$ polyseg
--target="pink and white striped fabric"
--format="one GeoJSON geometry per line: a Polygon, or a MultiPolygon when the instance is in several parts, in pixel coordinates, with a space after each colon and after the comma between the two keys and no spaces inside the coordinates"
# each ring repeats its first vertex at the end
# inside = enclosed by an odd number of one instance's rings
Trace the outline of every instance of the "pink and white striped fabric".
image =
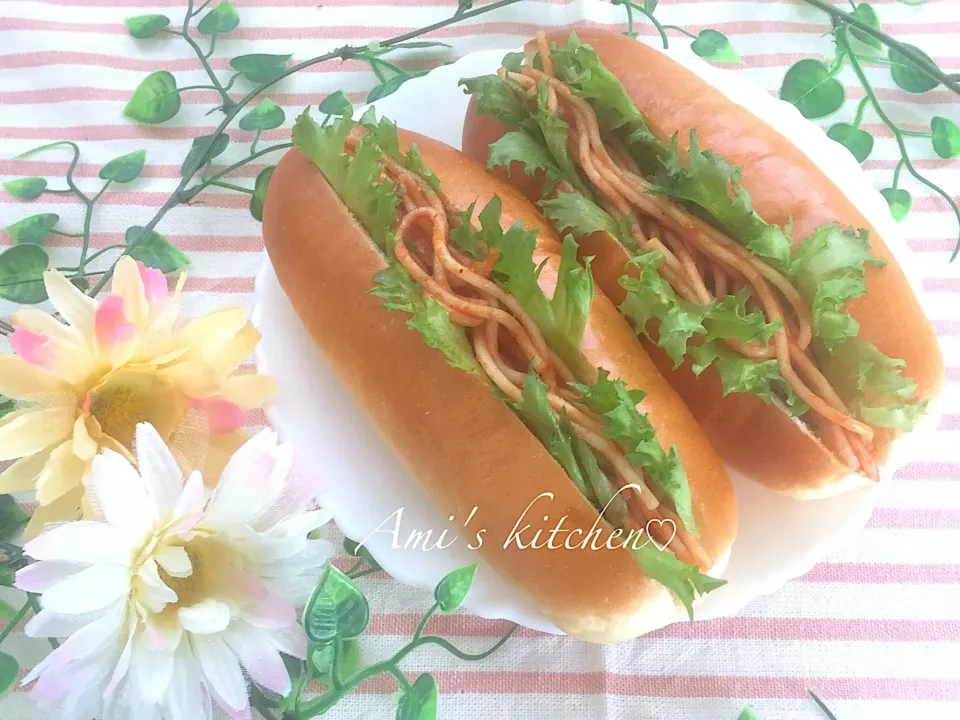
{"type": "MultiPolygon", "coordinates": [[[[484,663],[468,664],[427,648],[409,660],[409,671],[432,670],[441,687],[441,717],[733,720],[747,702],[766,720],[822,718],[804,693],[808,687],[825,699],[840,720],[960,719],[960,277],[947,261],[958,231],[945,202],[909,179],[903,180],[916,202],[903,227],[919,266],[948,364],[945,418],[924,454],[897,475],[863,533],[806,575],[728,619],[672,627],[635,642],[605,648],[525,631],[484,663]]],[[[97,191],[99,167],[119,154],[146,147],[148,164],[140,181],[105,194],[94,219],[93,247],[123,242],[123,229],[149,220],[177,183],[180,164],[193,137],[209,132],[217,118],[204,115],[216,102],[212,91],[188,92],[184,111],[159,128],[133,124],[120,113],[133,88],[147,72],[163,68],[174,72],[181,86],[207,82],[197,60],[182,40],[170,37],[141,42],[128,37],[123,17],[154,12],[182,19],[184,0],[4,0],[0,8],[0,174],[3,180],[25,175],[63,177],[66,154],[50,153],[23,160],[10,159],[27,149],[59,139],[80,142],[83,156],[76,174],[83,189],[97,191]]],[[[455,0],[235,0],[241,27],[218,42],[213,68],[226,72],[228,57],[246,53],[291,53],[300,61],[345,43],[382,39],[450,16],[455,0]]],[[[680,0],[660,3],[658,18],[694,32],[713,27],[727,35],[746,63],[738,70],[772,93],[793,61],[831,53],[826,16],[805,4],[783,0],[680,0]]],[[[229,301],[250,307],[262,246],[259,226],[249,215],[246,196],[219,189],[201,195],[202,205],[175,208],[157,228],[193,258],[192,274],[185,291],[187,312],[197,314],[229,301]]],[[[595,1],[531,0],[434,34],[453,48],[427,51],[435,62],[484,48],[514,49],[539,26],[595,25],[623,29],[623,9],[595,1]]],[[[936,0],[915,8],[891,0],[872,0],[886,31],[925,50],[949,72],[960,72],[960,0],[936,0]]],[[[361,580],[374,610],[370,631],[360,646],[365,662],[384,657],[408,638],[431,597],[378,574],[361,580]]],[[[375,82],[363,64],[348,62],[320,65],[282,83],[269,96],[287,110],[287,127],[265,133],[266,141],[286,140],[294,113],[340,87],[358,101],[375,82]]],[[[940,89],[915,97],[896,88],[883,68],[868,70],[892,116],[906,128],[924,129],[933,114],[960,120],[958,98],[940,89]]],[[[50,195],[28,206],[0,193],[0,227],[36,212],[58,212],[67,231],[79,231],[81,206],[73,199],[50,195]]],[[[330,713],[337,718],[393,718],[391,683],[371,682],[330,713]]],[[[436,628],[470,649],[484,647],[503,632],[504,624],[458,615],[437,619],[436,628]]],[[[868,111],[867,126],[879,139],[865,169],[878,187],[888,186],[898,156],[894,143],[868,111]]],[[[917,166],[947,190],[960,191],[960,165],[936,159],[926,139],[911,139],[917,166]]],[[[0,717],[26,719],[36,716],[26,693],[19,690],[0,703],[0,717]]],[[[16,636],[8,644],[26,669],[40,660],[48,646],[16,636]]],[[[230,129],[233,144],[220,159],[226,164],[242,157],[253,134],[230,129]]],[[[48,245],[55,264],[70,264],[72,239],[52,238],[48,245]]],[[[843,75],[851,101],[863,96],[853,77],[843,75]]],[[[247,166],[237,182],[249,184],[262,166],[247,166]]],[[[835,121],[852,119],[856,102],[850,101],[835,121]]],[[[421,57],[401,61],[411,68],[427,67],[421,57]]],[[[653,27],[640,21],[639,33],[653,37],[653,27]]],[[[0,317],[14,309],[0,300],[0,317]]]]}

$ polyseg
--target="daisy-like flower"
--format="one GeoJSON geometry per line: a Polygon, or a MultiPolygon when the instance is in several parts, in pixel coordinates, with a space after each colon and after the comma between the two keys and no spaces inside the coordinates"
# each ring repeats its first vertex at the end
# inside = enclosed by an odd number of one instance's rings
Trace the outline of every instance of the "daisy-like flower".
{"type": "Polygon", "coordinates": [[[90,505],[100,520],[60,524],[26,544],[24,553],[38,561],[17,572],[17,587],[40,594],[42,610],[24,628],[29,637],[68,637],[23,680],[37,681],[31,696],[55,717],[80,720],[102,717],[120,720],[208,720],[215,702],[232,718],[249,718],[248,680],[285,696],[291,685],[280,652],[303,658],[307,649],[295,609],[305,603],[332,549],[328,541],[308,539],[308,533],[330,520],[328,512],[311,508],[319,487],[314,479],[291,480],[291,451],[268,429],[254,436],[231,458],[213,490],[206,488],[198,471],[185,480],[175,460],[152,425],[138,425],[135,440],[140,472],[122,455],[106,449],[94,458],[89,485],[90,505]]]}
{"type": "Polygon", "coordinates": [[[260,337],[242,308],[222,308],[176,328],[183,277],[170,297],[163,274],[125,256],[118,264],[110,293],[98,301],[86,296],[57,271],[47,271],[43,278],[49,296],[65,323],[37,309],[22,309],[11,317],[16,331],[9,337],[15,354],[0,355],[0,393],[18,401],[19,409],[0,420],[0,461],[18,460],[0,475],[0,494],[36,490],[38,507],[27,530],[27,538],[37,535],[47,522],[76,518],[82,506],[83,488],[95,455],[106,447],[130,459],[135,426],[143,421],[152,424],[168,444],[178,432],[189,437],[194,460],[212,480],[230,455],[247,438],[239,429],[245,421],[245,410],[259,406],[275,392],[275,381],[261,375],[233,373],[252,351],[260,337]]]}

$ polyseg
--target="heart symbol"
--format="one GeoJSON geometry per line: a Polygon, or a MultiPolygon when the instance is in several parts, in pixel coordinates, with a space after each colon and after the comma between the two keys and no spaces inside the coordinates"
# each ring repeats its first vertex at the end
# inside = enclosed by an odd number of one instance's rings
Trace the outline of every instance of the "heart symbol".
{"type": "Polygon", "coordinates": [[[646,526],[646,531],[650,540],[660,551],[664,551],[674,539],[677,533],[677,528],[675,522],[671,519],[660,519],[654,518],[649,520],[646,526]],[[669,525],[670,531],[669,539],[661,545],[655,538],[650,528],[653,524],[657,525],[661,528],[665,525],[669,525]]]}

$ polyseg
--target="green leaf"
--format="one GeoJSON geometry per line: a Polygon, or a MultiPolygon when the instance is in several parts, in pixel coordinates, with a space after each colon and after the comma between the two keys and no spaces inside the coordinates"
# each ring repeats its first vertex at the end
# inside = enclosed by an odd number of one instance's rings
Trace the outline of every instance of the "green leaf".
{"type": "Polygon", "coordinates": [[[755,712],[748,706],[744,707],[737,719],[738,720],[759,720],[759,718],[755,712]]]}
{"type": "Polygon", "coordinates": [[[369,92],[365,102],[370,103],[390,95],[397,91],[403,84],[412,79],[425,75],[429,71],[422,71],[414,73],[399,74],[389,78],[386,82],[376,86],[369,92]]]}
{"type": "Polygon", "coordinates": [[[700,151],[695,131],[690,131],[688,158],[685,163],[678,150],[678,137],[674,136],[671,148],[662,160],[660,171],[655,176],[653,190],[665,193],[672,200],[697,205],[713,219],[714,223],[752,252],[768,261],[778,270],[787,271],[790,264],[792,241],[779,226],[766,223],[753,209],[750,195],[740,184],[741,169],[728,163],[722,157],[709,150],[700,151]]]}
{"type": "Polygon", "coordinates": [[[16,244],[30,244],[39,245],[43,243],[60,219],[57,214],[49,213],[43,213],[27,217],[8,226],[6,230],[16,244]]]}
{"type": "Polygon", "coordinates": [[[318,111],[323,115],[349,116],[352,111],[352,104],[346,94],[340,89],[324,98],[318,106],[318,111]]]}
{"type": "Polygon", "coordinates": [[[228,0],[224,0],[206,14],[200,21],[197,26],[198,32],[207,35],[228,33],[235,29],[239,24],[239,17],[235,9],[228,0]]]}
{"type": "MultiPolygon", "coordinates": [[[[158,269],[164,273],[170,273],[186,267],[190,264],[189,257],[177,248],[156,231],[151,230],[144,239],[129,249],[129,255],[135,260],[142,262],[148,267],[158,269]]],[[[142,226],[131,226],[125,232],[125,242],[129,247],[140,236],[144,229],[142,226]]]]}
{"type": "Polygon", "coordinates": [[[13,587],[15,583],[17,568],[10,565],[0,565],[0,586],[5,587],[13,587]]]}
{"type": "Polygon", "coordinates": [[[713,29],[706,29],[701,31],[692,43],[691,48],[695,54],[707,60],[719,62],[742,63],[742,60],[725,35],[713,29]]]}
{"type": "Polygon", "coordinates": [[[156,71],[147,76],[137,87],[122,113],[127,117],[137,121],[152,124],[161,123],[174,117],[178,112],[181,106],[181,100],[174,76],[167,71],[156,71]]]}
{"type": "MultiPolygon", "coordinates": [[[[328,643],[313,651],[311,658],[314,668],[315,674],[322,683],[328,686],[332,685],[332,673],[334,657],[334,643],[328,643]]],[[[360,663],[360,652],[358,640],[353,639],[343,641],[342,652],[339,661],[339,677],[348,677],[358,670],[360,663]]]]}
{"type": "Polygon", "coordinates": [[[383,150],[378,144],[378,137],[371,131],[356,145],[354,157],[344,154],[344,143],[347,135],[356,124],[351,118],[345,117],[326,127],[319,127],[305,110],[296,120],[292,133],[293,143],[315,163],[344,203],[364,226],[382,250],[392,243],[392,232],[396,225],[396,205],[398,201],[395,187],[388,181],[380,181],[383,150]]]}
{"type": "Polygon", "coordinates": [[[525,57],[525,53],[521,52],[508,52],[501,61],[501,66],[512,72],[520,72],[522,68],[525,57]]]}
{"type": "Polygon", "coordinates": [[[19,611],[11,606],[3,600],[0,600],[0,620],[5,621],[10,621],[17,615],[19,611]]]}
{"type": "Polygon", "coordinates": [[[245,131],[264,130],[274,129],[282,125],[285,120],[285,114],[283,110],[270,99],[264,99],[262,102],[242,116],[239,122],[240,129],[245,131]]]}
{"type": "Polygon", "coordinates": [[[230,66],[252,82],[259,83],[271,82],[283,74],[292,55],[249,54],[235,57],[230,60],[230,66]]]}
{"type": "Polygon", "coordinates": [[[16,403],[13,399],[0,395],[0,419],[14,411],[16,408],[16,403]]]}
{"type": "Polygon", "coordinates": [[[408,328],[421,334],[426,345],[442,352],[451,366],[470,372],[482,375],[469,342],[463,329],[453,323],[447,310],[435,300],[425,295],[419,286],[399,263],[392,263],[389,267],[376,273],[372,278],[376,284],[371,294],[384,299],[384,308],[410,313],[413,317],[407,321],[408,328]]]}
{"type": "Polygon", "coordinates": [[[907,401],[916,389],[915,383],[908,377],[902,374],[905,364],[903,360],[890,358],[869,342],[857,337],[851,337],[841,344],[837,352],[838,366],[844,373],[836,378],[836,388],[841,397],[856,410],[864,421],[880,427],[891,427],[907,431],[911,430],[918,419],[926,412],[927,402],[911,403],[907,401]]]}
{"type": "Polygon", "coordinates": [[[653,13],[658,5],[658,0],[644,0],[643,5],[644,9],[649,13],[653,13]]]}
{"type": "Polygon", "coordinates": [[[269,166],[259,172],[255,181],[254,192],[250,202],[250,210],[251,214],[258,222],[262,222],[262,215],[265,199],[275,166],[269,166]]]}
{"type": "Polygon", "coordinates": [[[952,121],[942,116],[934,116],[931,121],[932,141],[935,152],[942,158],[951,159],[960,154],[960,128],[952,121]]]}
{"type": "Polygon", "coordinates": [[[362,558],[372,567],[376,568],[380,568],[379,564],[369,551],[365,545],[361,545],[346,537],[343,542],[344,549],[353,557],[362,558]]]}
{"type": "Polygon", "coordinates": [[[369,622],[370,614],[368,602],[364,595],[349,578],[331,564],[328,564],[303,613],[303,625],[307,638],[313,643],[327,643],[338,637],[346,640],[358,637],[366,628],[369,622]]]}
{"type": "Polygon", "coordinates": [[[413,142],[404,158],[404,166],[409,170],[424,179],[431,188],[439,194],[441,190],[439,179],[423,161],[417,145],[413,142]]]}
{"type": "Polygon", "coordinates": [[[846,337],[856,336],[860,325],[842,309],[851,300],[866,292],[865,269],[866,263],[877,264],[876,259],[871,256],[867,230],[855,232],[851,229],[843,229],[838,223],[819,228],[800,243],[794,258],[794,281],[798,290],[810,306],[814,331],[832,353],[846,337]]]}
{"type": "Polygon", "coordinates": [[[564,428],[565,413],[558,417],[551,405],[547,393],[547,387],[538,377],[535,370],[531,368],[524,379],[521,401],[510,405],[525,424],[563,468],[582,495],[589,499],[591,495],[576,457],[573,445],[574,434],[571,428],[564,428]]]}
{"type": "Polygon", "coordinates": [[[518,90],[516,86],[502,80],[496,75],[487,75],[461,79],[458,84],[463,87],[466,94],[474,95],[477,99],[477,114],[488,115],[512,128],[529,117],[525,93],[522,89],[518,90]]]}
{"type": "Polygon", "coordinates": [[[182,178],[191,176],[202,166],[223,153],[230,141],[229,136],[225,133],[200,136],[193,139],[191,147],[181,166],[180,173],[182,178]]]}
{"type": "Polygon", "coordinates": [[[697,530],[692,505],[692,498],[687,476],[674,445],[667,453],[659,443],[653,425],[647,416],[639,411],[637,407],[645,395],[641,390],[629,390],[621,379],[610,380],[608,371],[601,369],[596,382],[590,385],[573,385],[582,394],[581,403],[594,412],[605,418],[604,435],[616,442],[624,451],[629,462],[644,469],[657,486],[673,501],[678,516],[689,531],[696,534],[697,530]]]}
{"type": "Polygon", "coordinates": [[[99,172],[100,179],[109,180],[120,183],[130,182],[139,176],[144,166],[146,150],[138,150],[118,157],[108,162],[99,172]]]}
{"type": "Polygon", "coordinates": [[[438,691],[435,679],[431,673],[424,673],[419,676],[410,689],[401,696],[397,709],[396,720],[436,720],[438,705],[438,691]]]}
{"type": "Polygon", "coordinates": [[[47,186],[47,182],[44,178],[36,177],[29,177],[12,180],[3,183],[4,189],[13,196],[19,199],[28,201],[36,199],[43,193],[47,186]]]}
{"type": "Polygon", "coordinates": [[[912,207],[912,195],[906,190],[898,188],[886,188],[881,190],[881,193],[887,202],[892,216],[897,222],[901,222],[908,214],[912,207]]]}
{"type": "MultiPolygon", "coordinates": [[[[878,16],[874,8],[869,3],[859,3],[854,9],[852,15],[861,22],[877,30],[880,30],[880,24],[878,16]]],[[[878,50],[882,50],[883,44],[879,39],[871,35],[859,28],[851,25],[849,30],[855,38],[867,45],[878,50]]]]}
{"type": "Polygon", "coordinates": [[[40,246],[29,244],[20,244],[9,248],[0,255],[0,297],[21,304],[36,304],[47,300],[47,293],[43,283],[43,274],[50,263],[47,254],[40,246]]]}
{"type": "Polygon", "coordinates": [[[460,607],[466,597],[471,585],[478,566],[474,564],[453,571],[446,575],[436,586],[434,595],[443,613],[452,613],[460,607]]]}
{"type": "Polygon", "coordinates": [[[662,550],[651,542],[637,548],[631,543],[626,546],[646,574],[669,589],[683,604],[688,612],[689,618],[693,621],[693,602],[697,597],[708,593],[726,584],[726,580],[719,580],[703,574],[696,565],[688,565],[679,560],[667,547],[662,550]]]}
{"type": "Polygon", "coordinates": [[[516,162],[520,163],[526,175],[533,177],[539,170],[545,173],[549,186],[555,185],[564,179],[564,174],[557,165],[555,160],[547,148],[525,131],[518,130],[505,134],[490,146],[487,163],[487,169],[492,169],[499,166],[505,168],[511,174],[511,163],[516,162]]]}
{"type": "Polygon", "coordinates": [[[846,123],[837,123],[827,130],[827,136],[844,146],[851,152],[858,162],[863,163],[871,153],[874,143],[874,137],[867,132],[846,123]]]}
{"type": "MultiPolygon", "coordinates": [[[[891,74],[894,81],[899,87],[908,92],[918,94],[931,90],[939,85],[939,81],[920,69],[914,61],[908,58],[895,48],[890,48],[888,55],[891,62],[891,74]]],[[[915,46],[904,43],[904,45],[925,60],[929,67],[936,67],[934,61],[925,53],[915,46]]]]}
{"type": "Polygon", "coordinates": [[[169,18],[163,15],[157,14],[149,14],[126,18],[124,22],[131,36],[140,39],[145,39],[153,37],[169,26],[170,22],[169,18]]]}
{"type": "Polygon", "coordinates": [[[0,542],[8,542],[13,540],[18,537],[28,522],[30,517],[20,506],[11,495],[0,495],[0,542]]]}
{"type": "Polygon", "coordinates": [[[779,93],[781,99],[794,105],[806,117],[812,119],[828,116],[839,109],[845,101],[845,91],[843,85],[835,78],[821,61],[808,58],[799,61],[789,68],[785,75],[779,93]]]}
{"type": "Polygon", "coordinates": [[[0,699],[9,694],[15,686],[19,673],[19,666],[16,660],[11,656],[5,653],[0,652],[0,699]]]}

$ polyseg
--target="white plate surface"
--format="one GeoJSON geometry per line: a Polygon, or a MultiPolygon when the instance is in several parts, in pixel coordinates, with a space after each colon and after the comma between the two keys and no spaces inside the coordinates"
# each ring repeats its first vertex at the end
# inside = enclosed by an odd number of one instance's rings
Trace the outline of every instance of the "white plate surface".
{"type": "MultiPolygon", "coordinates": [[[[320,473],[326,483],[320,501],[331,510],[340,530],[357,541],[366,537],[369,550],[386,571],[401,582],[429,589],[448,571],[478,561],[479,569],[465,607],[486,618],[505,618],[536,629],[558,632],[517,590],[507,584],[467,546],[472,534],[464,536],[437,510],[391,452],[316,349],[283,292],[266,256],[257,282],[254,321],[264,336],[257,350],[258,371],[278,377],[279,394],[267,413],[271,423],[295,446],[305,471],[320,473]],[[443,549],[395,548],[393,528],[398,527],[401,545],[413,531],[432,531],[432,544],[444,530],[443,549]]],[[[865,524],[883,486],[854,491],[837,498],[802,502],[772,492],[734,475],[740,515],[739,531],[725,574],[729,584],[705,597],[697,607],[698,620],[731,615],[755,598],[804,573],[836,547],[855,535],[865,524]]],[[[717,69],[691,55],[671,52],[672,56],[729,97],[781,131],[802,149],[847,193],[881,233],[913,280],[908,252],[879,192],[871,187],[855,160],[789,105],[773,98],[735,72],[717,69]]],[[[457,85],[458,79],[495,72],[504,51],[477,52],[405,84],[398,92],[376,103],[378,112],[402,126],[459,148],[468,98],[457,85]]],[[[936,413],[932,411],[908,440],[900,444],[883,473],[885,482],[909,459],[918,438],[937,425],[936,413]]],[[[662,624],[686,619],[680,609],[662,624]]]]}

